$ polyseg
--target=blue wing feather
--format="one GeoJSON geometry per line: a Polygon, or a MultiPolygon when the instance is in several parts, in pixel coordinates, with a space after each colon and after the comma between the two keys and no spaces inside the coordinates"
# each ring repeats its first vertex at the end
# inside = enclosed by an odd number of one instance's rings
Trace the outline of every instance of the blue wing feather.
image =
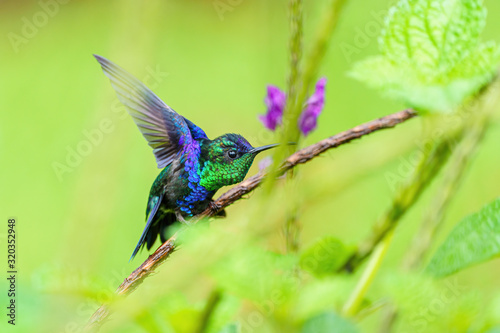
{"type": "Polygon", "coordinates": [[[97,60],[100,64],[106,76],[110,79],[120,101],[126,106],[129,113],[148,143],[152,148],[159,168],[164,168],[172,162],[178,152],[182,149],[184,145],[189,145],[195,140],[207,138],[206,134],[197,126],[177,113],[165,103],[140,81],[117,65],[106,59],[98,55],[94,55],[97,60]]]}

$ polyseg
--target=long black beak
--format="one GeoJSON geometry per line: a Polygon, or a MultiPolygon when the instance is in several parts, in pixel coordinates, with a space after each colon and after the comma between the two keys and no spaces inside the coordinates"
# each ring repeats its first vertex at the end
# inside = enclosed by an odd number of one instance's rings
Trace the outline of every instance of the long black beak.
{"type": "Polygon", "coordinates": [[[259,147],[254,148],[248,152],[251,154],[257,154],[261,152],[278,146],[280,144],[269,144],[271,145],[267,145],[259,147]]]}
{"type": "MultiPolygon", "coordinates": [[[[248,152],[251,154],[257,154],[263,151],[279,146],[279,144],[269,144],[271,145],[267,145],[259,147],[254,148],[248,152]]],[[[290,145],[294,145],[297,143],[290,142],[292,143],[287,143],[290,145]]]]}

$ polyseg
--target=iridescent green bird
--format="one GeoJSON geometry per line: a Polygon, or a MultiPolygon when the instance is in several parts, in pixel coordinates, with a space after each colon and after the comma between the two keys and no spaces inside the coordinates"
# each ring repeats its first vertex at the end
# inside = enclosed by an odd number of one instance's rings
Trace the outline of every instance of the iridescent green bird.
{"type": "Polygon", "coordinates": [[[235,134],[225,134],[213,140],[209,139],[201,128],[174,111],[141,82],[114,63],[98,55],[94,55],[100,64],[106,76],[110,79],[119,99],[125,106],[155,155],[158,167],[162,170],[155,180],[151,188],[146,210],[146,226],[132,255],[131,260],[144,245],[149,250],[159,236],[162,242],[166,241],[166,228],[177,221],[182,221],[202,212],[213,202],[212,198],[219,188],[237,183],[243,180],[258,153],[276,146],[276,144],[254,148],[243,136],[235,134]]]}

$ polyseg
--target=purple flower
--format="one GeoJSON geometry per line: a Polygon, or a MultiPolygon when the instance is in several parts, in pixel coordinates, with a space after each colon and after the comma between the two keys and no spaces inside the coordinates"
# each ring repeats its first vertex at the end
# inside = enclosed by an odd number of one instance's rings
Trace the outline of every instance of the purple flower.
{"type": "MultiPolygon", "coordinates": [[[[308,100],[298,122],[298,126],[302,133],[306,136],[317,127],[317,119],[323,109],[325,97],[326,78],[322,78],[316,83],[315,92],[308,100]]],[[[258,116],[263,125],[267,128],[274,131],[278,125],[282,124],[282,117],[286,102],[286,94],[277,87],[271,85],[267,87],[267,95],[265,99],[265,103],[267,107],[267,114],[258,116]]]]}
{"type": "Polygon", "coordinates": [[[269,129],[274,131],[278,125],[282,123],[282,117],[286,101],[286,94],[277,87],[269,85],[267,88],[267,95],[265,99],[265,103],[267,106],[267,113],[264,115],[260,115],[259,118],[265,127],[269,129]]]}
{"type": "Polygon", "coordinates": [[[299,128],[305,137],[313,130],[317,127],[317,119],[321,112],[324,106],[325,98],[325,92],[326,78],[322,78],[316,83],[315,93],[307,100],[305,108],[300,117],[298,123],[299,128]]]}

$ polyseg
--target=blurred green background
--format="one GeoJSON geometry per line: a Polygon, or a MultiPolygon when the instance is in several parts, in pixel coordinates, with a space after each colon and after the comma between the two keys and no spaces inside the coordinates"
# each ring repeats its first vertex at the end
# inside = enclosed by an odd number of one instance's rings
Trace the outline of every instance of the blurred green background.
{"type": "MultiPolygon", "coordinates": [[[[18,230],[18,326],[9,328],[2,310],[1,331],[77,332],[96,308],[102,295],[109,295],[147,255],[144,251],[132,262],[127,262],[144,226],[144,213],[150,185],[158,173],[153,155],[133,123],[123,112],[108,81],[92,54],[105,56],[146,82],[166,103],[204,129],[211,139],[228,131],[243,134],[254,146],[273,142],[277,139],[261,125],[256,116],[265,112],[264,98],[267,83],[285,88],[288,63],[287,48],[288,42],[287,1],[244,0],[233,6],[226,0],[227,11],[217,11],[213,0],[178,0],[68,1],[64,3],[43,1],[2,1],[0,16],[0,111],[0,176],[1,242],[5,245],[8,217],[16,217],[18,230]],[[76,158],[73,151],[85,151],[76,158]]],[[[323,235],[332,234],[349,244],[355,244],[366,236],[375,220],[388,206],[394,193],[386,178],[388,173],[405,174],[405,169],[422,140],[420,119],[414,119],[394,129],[378,133],[332,151],[300,168],[297,190],[300,198],[301,247],[306,247],[323,235]]],[[[361,123],[400,110],[405,106],[386,100],[346,75],[354,62],[377,52],[376,37],[381,27],[381,20],[391,1],[349,1],[319,74],[328,78],[326,104],[317,130],[305,140],[309,144],[361,123]]],[[[499,196],[500,162],[498,147],[500,128],[495,121],[470,168],[460,192],[456,195],[439,238],[443,239],[456,221],[499,196]]],[[[403,222],[382,271],[396,268],[432,196],[427,192],[403,222]]],[[[499,264],[494,261],[458,274],[461,285],[488,298],[498,289],[499,264]]],[[[306,1],[304,39],[306,53],[327,1],[306,1]]],[[[500,41],[500,2],[485,1],[489,14],[484,38],[500,41]]],[[[148,288],[158,291],[169,282],[176,258],[162,266],[148,288]]],[[[226,224],[248,214],[252,200],[242,200],[228,209],[226,224]]],[[[268,245],[278,251],[284,251],[284,241],[279,229],[268,245]]],[[[5,310],[7,286],[3,277],[0,284],[0,306],[5,310]]],[[[369,318],[359,325],[368,332],[377,319],[369,318]]],[[[182,264],[196,271],[196,257],[182,264]]],[[[141,329],[132,324],[122,331],[141,329]]],[[[259,171],[256,162],[248,175],[259,171]]],[[[253,221],[255,228],[268,221],[253,221]]],[[[184,287],[195,295],[193,285],[184,287]]],[[[202,299],[192,295],[193,303],[202,299]]]]}

